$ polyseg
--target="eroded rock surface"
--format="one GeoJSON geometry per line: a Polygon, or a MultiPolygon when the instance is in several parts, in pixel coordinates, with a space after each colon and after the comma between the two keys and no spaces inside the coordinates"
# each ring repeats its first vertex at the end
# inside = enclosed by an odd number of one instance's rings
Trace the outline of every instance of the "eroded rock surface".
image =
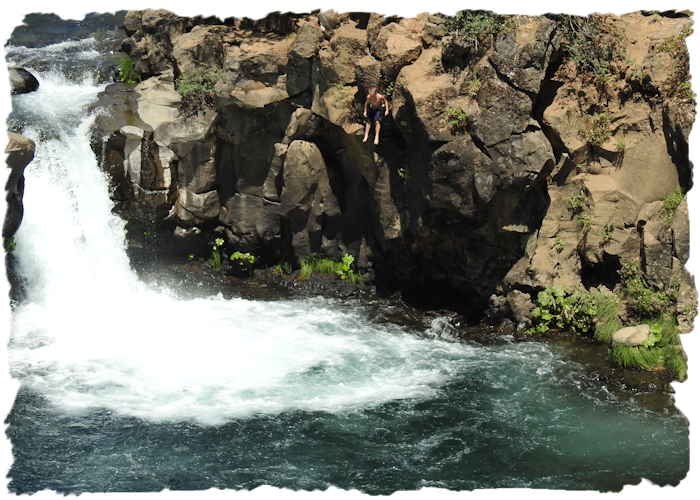
{"type": "Polygon", "coordinates": [[[110,173],[118,209],[131,218],[153,221],[182,240],[205,241],[224,235],[227,251],[251,251],[271,265],[313,254],[338,259],[347,252],[355,256],[361,270],[380,287],[403,289],[424,301],[448,297],[480,318],[491,303],[491,313],[527,325],[527,310],[539,290],[555,285],[615,288],[622,261],[637,259],[650,282],[663,288],[680,279],[680,301],[687,305],[696,300],[694,284],[684,266],[690,250],[687,205],[683,201],[667,221],[662,200],[677,187],[691,188],[691,168],[687,156],[688,135],[695,115],[694,102],[684,98],[678,87],[684,62],[675,54],[657,49],[664,39],[681,31],[688,20],[681,15],[657,18],[639,13],[601,18],[611,33],[624,33],[627,59],[613,61],[602,76],[576,65],[567,54],[563,27],[556,17],[512,16],[509,29],[470,42],[447,28],[445,16],[423,14],[413,19],[359,13],[275,14],[258,21],[235,19],[221,23],[181,17],[163,10],[129,11],[124,26],[128,37],[122,44],[144,80],[139,85],[110,87],[101,100],[112,113],[97,120],[95,136],[104,169],[110,173]],[[187,116],[180,111],[176,77],[202,63],[222,69],[212,107],[187,116]],[[372,84],[389,98],[391,113],[383,122],[379,146],[364,142],[363,100],[372,84]],[[602,140],[592,139],[594,119],[603,124],[602,140]]]}

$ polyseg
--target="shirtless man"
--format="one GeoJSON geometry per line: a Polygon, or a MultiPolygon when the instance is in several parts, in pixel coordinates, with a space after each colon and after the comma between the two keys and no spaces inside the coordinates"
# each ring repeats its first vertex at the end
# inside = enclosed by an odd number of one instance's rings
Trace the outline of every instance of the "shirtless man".
{"type": "Polygon", "coordinates": [[[367,142],[372,122],[375,122],[375,137],[374,144],[377,145],[379,141],[379,135],[381,127],[381,119],[389,113],[389,104],[385,96],[377,92],[377,86],[373,86],[369,88],[369,92],[366,99],[363,116],[366,118],[366,127],[363,142],[367,142]]]}

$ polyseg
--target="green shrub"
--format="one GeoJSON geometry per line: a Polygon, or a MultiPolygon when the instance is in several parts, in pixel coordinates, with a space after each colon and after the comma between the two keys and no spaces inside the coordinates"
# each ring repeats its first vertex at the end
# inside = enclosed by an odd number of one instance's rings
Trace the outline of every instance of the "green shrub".
{"type": "Polygon", "coordinates": [[[669,290],[658,290],[647,282],[642,273],[637,262],[631,260],[625,262],[619,272],[621,279],[621,296],[629,312],[641,318],[657,317],[673,308],[677,295],[677,288],[673,287],[669,290]]]}
{"type": "Polygon", "coordinates": [[[616,144],[616,151],[622,153],[626,150],[626,142],[623,135],[617,139],[616,144]]]}
{"type": "Polygon", "coordinates": [[[364,280],[360,274],[351,269],[351,266],[354,261],[354,256],[345,253],[340,262],[325,258],[303,257],[300,260],[300,270],[299,277],[303,279],[307,278],[316,272],[324,276],[332,277],[336,277],[354,284],[364,285],[364,280]]]}
{"type": "Polygon", "coordinates": [[[205,63],[200,63],[191,69],[183,72],[176,80],[176,86],[178,91],[182,97],[181,108],[185,114],[195,114],[206,107],[213,108],[215,95],[214,88],[221,76],[223,72],[221,68],[212,67],[205,63]]]}
{"type": "Polygon", "coordinates": [[[454,34],[469,43],[473,42],[476,50],[478,48],[478,42],[485,37],[497,34],[517,26],[515,22],[504,16],[501,16],[488,11],[478,10],[462,10],[457,12],[455,16],[448,18],[445,23],[447,31],[454,34]]]}
{"type": "Polygon", "coordinates": [[[585,123],[579,127],[579,131],[584,140],[589,144],[597,146],[603,143],[611,136],[610,123],[610,117],[608,112],[597,112],[592,115],[587,115],[584,119],[585,123]]]}
{"type": "Polygon", "coordinates": [[[664,196],[662,200],[664,207],[662,214],[662,218],[667,224],[671,224],[677,208],[682,201],[685,195],[683,190],[679,185],[668,195],[664,196]]]}
{"type": "Polygon", "coordinates": [[[587,332],[593,327],[593,319],[597,313],[597,301],[594,295],[581,288],[570,291],[560,286],[555,286],[539,292],[535,303],[536,307],[532,310],[533,322],[533,331],[546,332],[553,329],[567,330],[579,334],[587,332]]]}
{"type": "Polygon", "coordinates": [[[658,52],[665,52],[670,54],[674,57],[682,53],[687,53],[687,49],[685,39],[691,35],[694,31],[691,23],[686,23],[682,28],[680,33],[666,38],[656,47],[658,52]]]}
{"type": "Polygon", "coordinates": [[[128,83],[134,83],[141,80],[135,69],[135,67],[132,61],[129,56],[124,56],[121,60],[119,66],[119,70],[118,77],[121,82],[128,83]]]}
{"type": "Polygon", "coordinates": [[[615,25],[615,21],[611,21],[600,15],[595,14],[588,17],[568,16],[559,16],[559,23],[564,35],[564,46],[567,50],[570,58],[575,62],[581,72],[591,74],[599,80],[606,81],[611,79],[610,63],[617,60],[627,61],[628,57],[624,50],[627,43],[623,31],[615,25]]]}

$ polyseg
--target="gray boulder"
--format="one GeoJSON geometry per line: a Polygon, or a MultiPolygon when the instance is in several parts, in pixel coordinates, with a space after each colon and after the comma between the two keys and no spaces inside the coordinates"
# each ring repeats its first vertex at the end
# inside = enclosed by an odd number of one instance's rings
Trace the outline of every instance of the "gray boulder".
{"type": "Polygon", "coordinates": [[[11,68],[8,70],[12,95],[28,93],[38,90],[39,85],[38,80],[28,71],[22,68],[11,68]]]}

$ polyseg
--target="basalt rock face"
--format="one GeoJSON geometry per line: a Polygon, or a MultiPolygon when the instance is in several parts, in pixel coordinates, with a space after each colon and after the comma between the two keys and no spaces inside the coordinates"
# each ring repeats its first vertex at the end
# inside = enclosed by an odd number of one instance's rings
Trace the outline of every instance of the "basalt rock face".
{"type": "Polygon", "coordinates": [[[629,14],[622,21],[606,17],[626,33],[630,63],[609,68],[609,80],[590,79],[566,54],[564,26],[553,18],[515,16],[505,31],[470,41],[448,29],[445,16],[422,14],[413,19],[359,13],[275,14],[263,20],[182,18],[166,11],[130,11],[123,23],[128,37],[122,45],[144,80],[136,85],[114,84],[103,94],[100,106],[112,111],[96,119],[94,148],[110,177],[118,210],[130,218],[156,224],[192,248],[224,235],[226,252],[253,252],[269,265],[314,254],[337,259],[349,252],[360,270],[380,288],[398,288],[426,302],[434,299],[473,313],[528,323],[528,308],[537,291],[556,284],[615,287],[621,261],[640,260],[649,279],[663,287],[680,278],[686,305],[695,300],[695,288],[684,266],[688,256],[688,220],[685,202],[676,210],[671,224],[661,219],[662,199],[677,186],[690,189],[691,171],[687,156],[688,135],[694,118],[694,102],[678,95],[679,57],[656,49],[666,37],[679,33],[687,19],[629,14]],[[175,78],[202,63],[221,69],[212,107],[203,107],[195,114],[181,112],[175,78]],[[363,103],[369,87],[374,84],[389,98],[391,114],[383,120],[379,145],[364,141],[363,103]],[[609,136],[594,144],[585,134],[594,116],[604,115],[609,136]]]}

